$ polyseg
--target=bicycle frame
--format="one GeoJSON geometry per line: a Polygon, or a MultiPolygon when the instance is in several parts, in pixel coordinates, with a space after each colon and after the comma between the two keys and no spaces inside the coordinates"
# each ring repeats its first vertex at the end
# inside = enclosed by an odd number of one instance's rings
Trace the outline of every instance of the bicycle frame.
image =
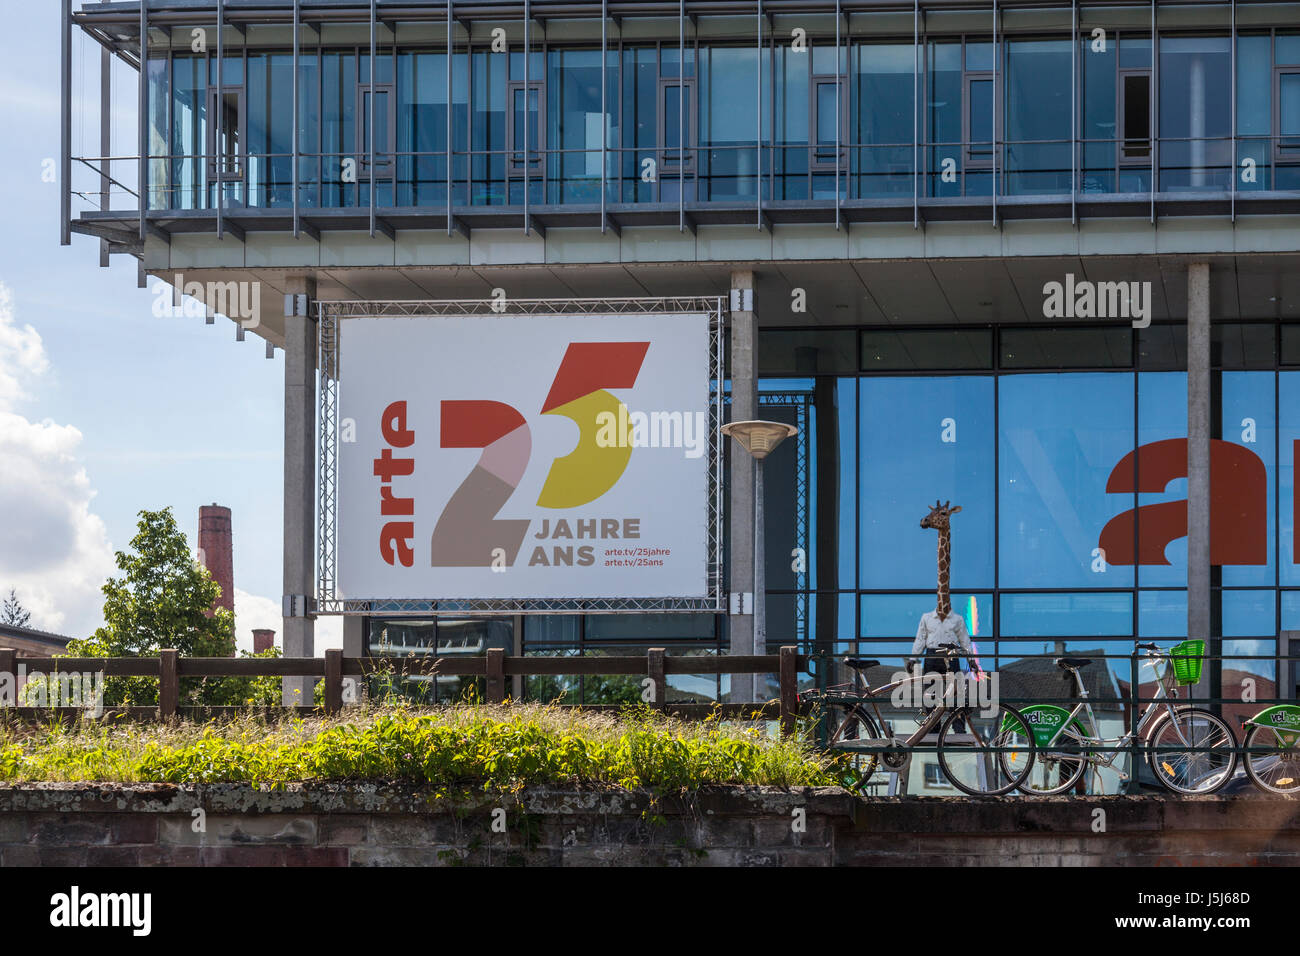
{"type": "MultiPolygon", "coordinates": [[[[1087,717],[1087,736],[1080,739],[1079,744],[1113,748],[1107,755],[1088,753],[1070,754],[1071,759],[1081,759],[1100,768],[1111,768],[1125,747],[1135,739],[1139,739],[1161,713],[1168,713],[1172,720],[1175,710],[1172,702],[1178,699],[1177,687],[1172,681],[1167,654],[1148,652],[1144,666],[1162,667],[1157,674],[1157,688],[1153,698],[1143,709],[1136,728],[1117,738],[1107,738],[1099,735],[1095,716],[1088,699],[1089,695],[1077,669],[1071,669],[1081,699],[1041,750],[1048,751],[1083,714],[1087,717]]],[[[1129,778],[1127,773],[1120,772],[1122,780],[1129,778]]],[[[1174,726],[1181,736],[1181,731],[1175,722],[1174,726]]]]}
{"type": "MultiPolygon", "coordinates": [[[[890,695],[897,688],[905,684],[912,683],[921,684],[925,675],[911,675],[901,680],[893,681],[873,689],[862,673],[854,671],[854,681],[864,699],[854,700],[849,708],[844,723],[851,719],[854,711],[868,701],[874,714],[876,724],[884,731],[889,727],[880,711],[877,701],[881,698],[890,695]]],[[[901,742],[904,746],[913,747],[931,733],[949,711],[955,708],[953,704],[941,702],[927,716],[910,736],[901,742]]],[[[944,699],[948,698],[955,693],[955,682],[945,682],[944,699]]],[[[843,722],[836,731],[843,727],[843,722]]]]}

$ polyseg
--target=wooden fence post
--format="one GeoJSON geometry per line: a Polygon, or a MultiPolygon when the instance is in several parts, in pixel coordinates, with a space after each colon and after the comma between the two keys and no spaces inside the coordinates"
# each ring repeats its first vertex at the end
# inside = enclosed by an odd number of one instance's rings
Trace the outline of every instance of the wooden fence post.
{"type": "Polygon", "coordinates": [[[343,684],[342,679],[342,660],[343,652],[341,648],[333,648],[325,650],[324,704],[326,715],[335,716],[341,711],[342,707],[343,684]]]}
{"type": "Polygon", "coordinates": [[[179,697],[178,664],[178,651],[174,649],[162,649],[159,655],[160,674],[159,695],[159,719],[164,720],[174,718],[177,713],[179,697]]]}
{"type": "Polygon", "coordinates": [[[504,666],[505,650],[501,648],[491,648],[487,650],[486,667],[486,686],[487,702],[495,704],[502,703],[505,698],[505,679],[504,666]]]}
{"type": "Polygon", "coordinates": [[[780,729],[783,736],[792,735],[795,731],[795,721],[797,713],[797,648],[792,646],[782,646],[779,650],[780,723],[780,729]]]}
{"type": "Polygon", "coordinates": [[[16,662],[16,650],[8,648],[0,648],[0,675],[9,675],[10,685],[13,689],[13,697],[11,701],[0,698],[0,706],[11,706],[16,707],[20,705],[22,700],[21,689],[18,682],[18,676],[16,662]]]}
{"type": "Polygon", "coordinates": [[[666,683],[664,659],[666,651],[662,648],[650,648],[647,652],[647,673],[653,684],[653,693],[652,706],[662,710],[666,705],[667,688],[666,683]]]}

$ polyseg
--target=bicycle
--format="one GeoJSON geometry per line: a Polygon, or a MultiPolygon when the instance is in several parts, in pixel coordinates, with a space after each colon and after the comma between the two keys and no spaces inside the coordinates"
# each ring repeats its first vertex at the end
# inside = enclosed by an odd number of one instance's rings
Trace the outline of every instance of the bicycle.
{"type": "MultiPolygon", "coordinates": [[[[937,759],[945,777],[960,791],[973,796],[996,796],[1012,791],[1026,779],[1033,765],[1035,744],[1029,721],[1015,709],[998,703],[989,714],[962,699],[959,681],[945,678],[943,691],[932,708],[922,711],[916,731],[906,738],[884,735],[881,729],[889,727],[880,711],[879,702],[910,681],[919,689],[939,675],[914,675],[872,688],[863,671],[879,665],[879,660],[850,658],[843,662],[854,671],[855,690],[842,693],[806,693],[803,699],[826,707],[833,726],[827,748],[844,755],[846,787],[860,793],[882,763],[891,773],[899,773],[910,764],[912,750],[937,728],[937,759]]],[[[960,647],[945,644],[937,650],[947,659],[961,653],[960,647]]]]}
{"type": "MultiPolygon", "coordinates": [[[[1184,795],[1213,793],[1231,778],[1236,765],[1237,741],[1227,722],[1207,710],[1176,703],[1179,686],[1198,683],[1205,642],[1187,641],[1164,653],[1155,643],[1136,643],[1134,653],[1146,651],[1144,665],[1155,669],[1157,688],[1140,715],[1136,727],[1118,738],[1101,737],[1080,670],[1092,663],[1092,659],[1065,657],[1055,659],[1055,665],[1073,676],[1080,700],[1070,711],[1052,704],[1035,704],[1022,709],[1034,729],[1037,747],[1037,772],[1019,788],[1023,793],[1048,795],[1064,793],[1074,788],[1085,771],[1112,768],[1119,755],[1136,739],[1143,742],[1146,763],[1157,780],[1170,791],[1184,795]],[[1089,748],[1108,748],[1108,753],[1097,753],[1089,748]]],[[[1130,774],[1115,768],[1121,780],[1129,780],[1130,774]]]]}
{"type": "Polygon", "coordinates": [[[1244,729],[1248,727],[1244,743],[1244,766],[1247,774],[1255,785],[1267,792],[1289,796],[1300,793],[1300,705],[1278,704],[1267,708],[1251,718],[1242,721],[1244,729]]]}

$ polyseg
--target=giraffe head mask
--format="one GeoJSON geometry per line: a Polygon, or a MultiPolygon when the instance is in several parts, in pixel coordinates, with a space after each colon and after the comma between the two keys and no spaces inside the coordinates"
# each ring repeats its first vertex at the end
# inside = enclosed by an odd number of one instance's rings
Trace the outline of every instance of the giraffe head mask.
{"type": "Polygon", "coordinates": [[[952,516],[961,511],[961,506],[951,506],[950,502],[941,503],[937,501],[920,523],[921,528],[933,528],[939,532],[938,549],[938,583],[936,611],[941,619],[946,618],[951,610],[949,585],[950,581],[951,555],[950,520],[952,516]]]}

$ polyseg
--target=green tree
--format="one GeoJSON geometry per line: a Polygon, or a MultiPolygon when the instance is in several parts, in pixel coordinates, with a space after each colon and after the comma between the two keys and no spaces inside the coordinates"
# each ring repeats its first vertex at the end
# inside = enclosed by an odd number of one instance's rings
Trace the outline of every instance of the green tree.
{"type": "Polygon", "coordinates": [[[22,627],[27,626],[30,619],[30,612],[25,609],[17,597],[15,590],[11,588],[8,596],[0,606],[0,624],[22,627]]]}
{"type": "MultiPolygon", "coordinates": [[[[235,649],[233,614],[223,608],[213,608],[222,591],[205,568],[195,561],[169,507],[159,511],[139,511],[138,531],[127,552],[116,552],[115,561],[121,576],[110,578],[104,585],[103,625],[89,639],[69,641],[69,656],[90,657],[154,656],[163,648],[175,648],[183,656],[232,657],[235,649]]],[[[246,679],[183,679],[182,698],[192,704],[243,703],[239,696],[246,679]]],[[[105,681],[106,704],[151,705],[157,702],[157,680],[152,678],[111,678],[105,681]]]]}

